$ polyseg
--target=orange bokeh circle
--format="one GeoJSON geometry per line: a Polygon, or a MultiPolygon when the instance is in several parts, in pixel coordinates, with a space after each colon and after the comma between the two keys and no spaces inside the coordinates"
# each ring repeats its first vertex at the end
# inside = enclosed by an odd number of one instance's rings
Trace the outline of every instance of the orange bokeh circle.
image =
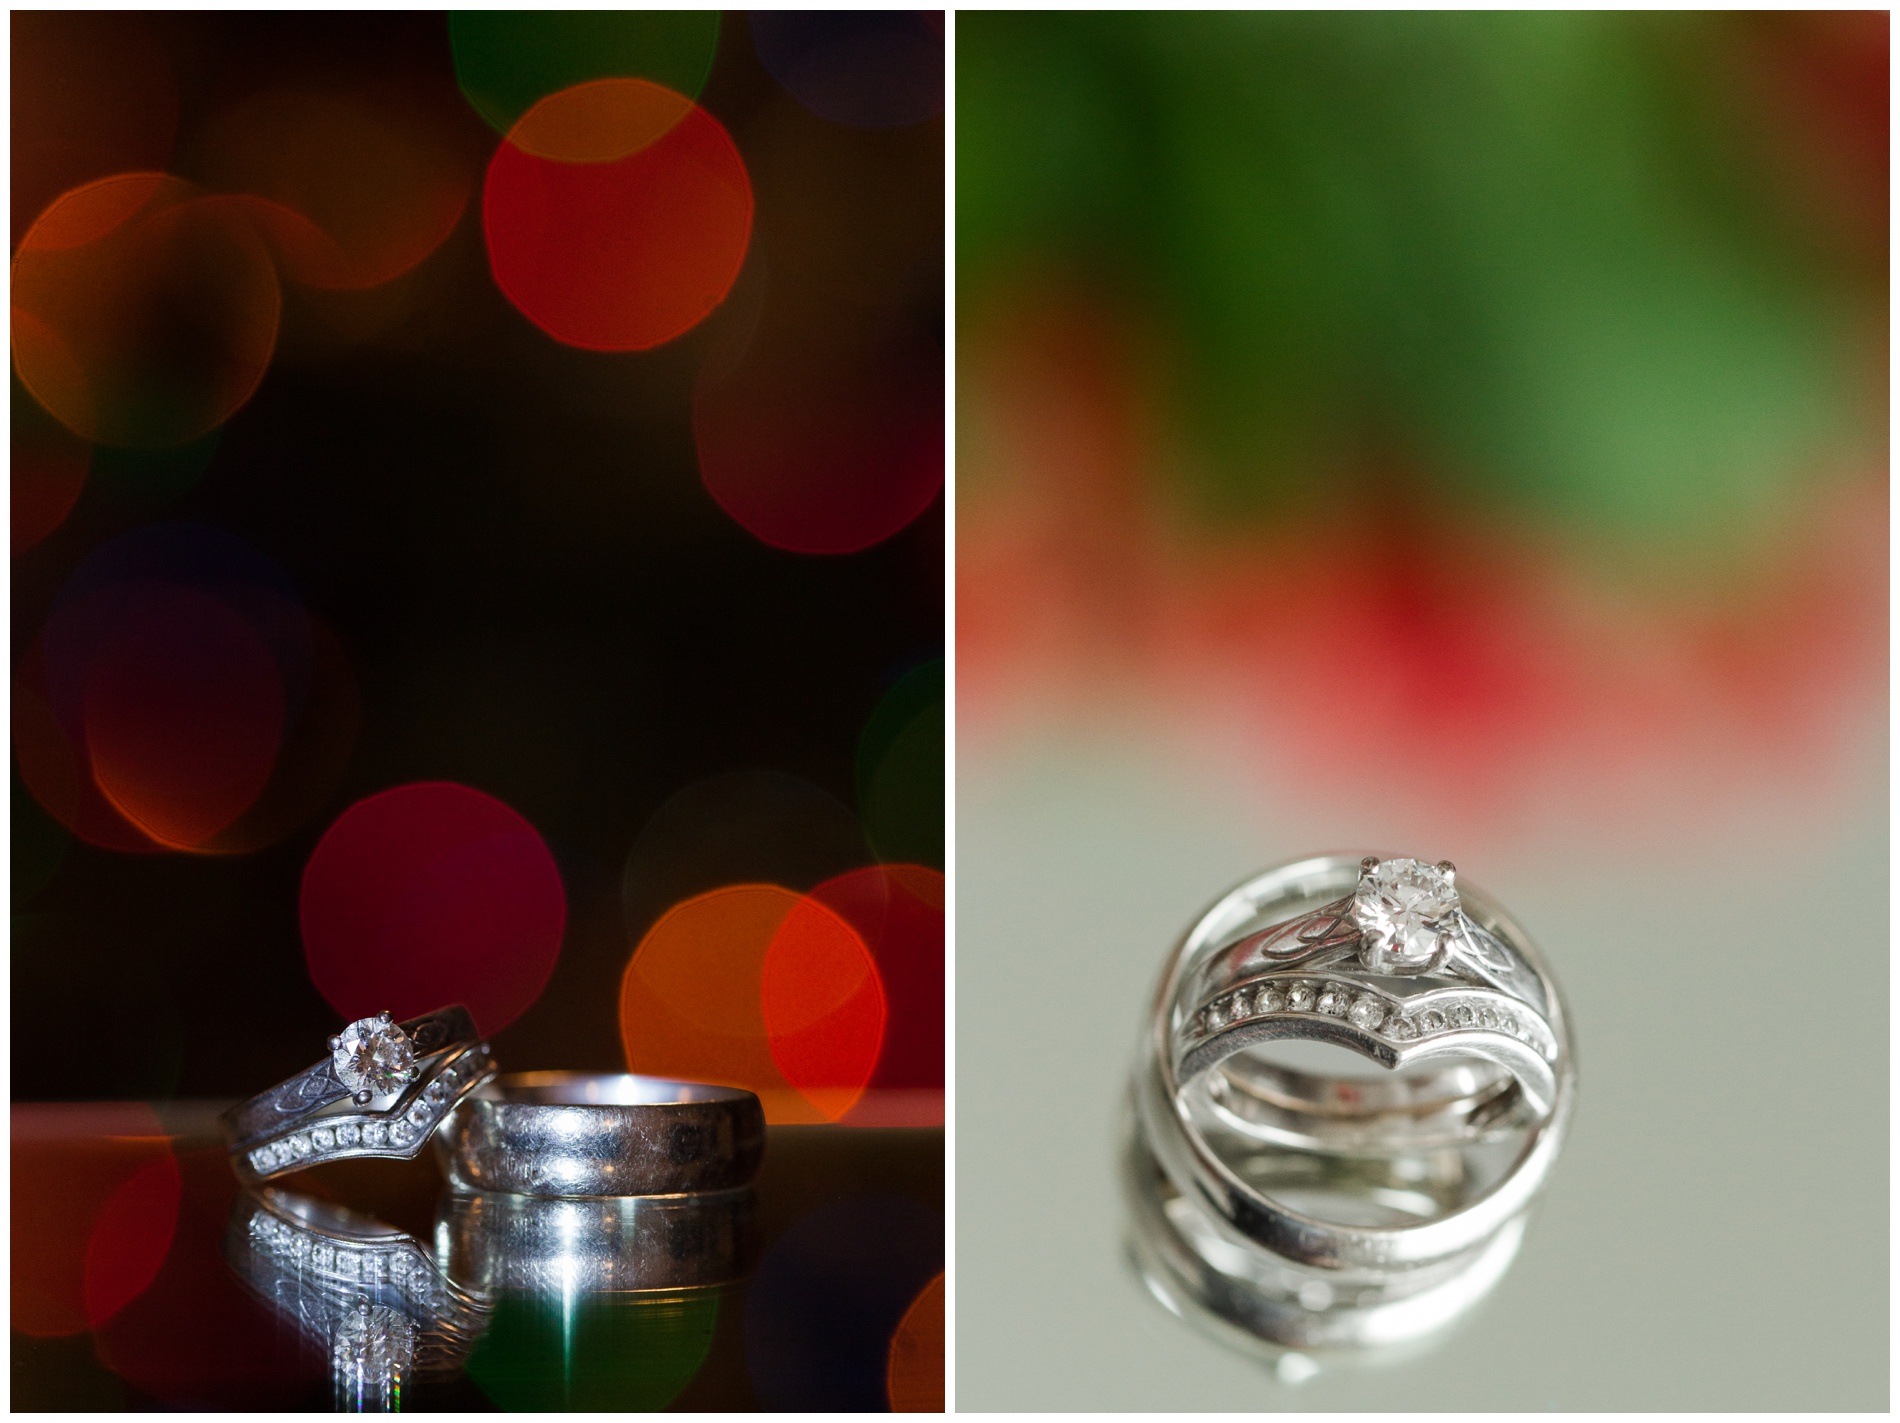
{"type": "Polygon", "coordinates": [[[641,938],[622,978],[619,1018],[627,1064],[635,1072],[746,1087],[759,1095],[770,1122],[835,1121],[856,1103],[874,1071],[885,1027],[885,1004],[875,962],[858,931],[822,904],[777,885],[751,884],[720,888],[676,904],[641,938]]]}
{"type": "Polygon", "coordinates": [[[240,209],[166,174],[134,172],[97,180],[59,197],[24,235],[12,266],[12,344],[16,372],[37,401],[72,431],[97,444],[167,448],[188,443],[224,423],[250,398],[268,365],[277,337],[281,306],[277,274],[264,241],[240,209]]]}
{"type": "Polygon", "coordinates": [[[946,1277],[939,1271],[912,1302],[892,1336],[887,1365],[887,1394],[891,1412],[943,1412],[945,1407],[945,1343],[946,1277]]]}
{"type": "Polygon", "coordinates": [[[254,95],[218,115],[204,139],[202,159],[210,182],[264,234],[284,275],[297,283],[328,289],[365,289],[385,283],[415,267],[448,239],[467,205],[473,186],[472,163],[440,114],[408,96],[285,88],[254,95]]]}
{"type": "Polygon", "coordinates": [[[566,344],[594,350],[649,350],[693,328],[726,297],[746,256],[753,215],[753,194],[744,163],[724,127],[688,99],[646,79],[607,79],[581,84],[542,99],[519,120],[490,162],[484,190],[484,227],[494,279],[511,302],[543,331],[566,344]]]}

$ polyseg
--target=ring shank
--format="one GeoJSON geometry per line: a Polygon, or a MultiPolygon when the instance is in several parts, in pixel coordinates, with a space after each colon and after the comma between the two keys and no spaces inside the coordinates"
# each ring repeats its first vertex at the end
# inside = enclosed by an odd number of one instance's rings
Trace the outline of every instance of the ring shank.
{"type": "Polygon", "coordinates": [[[551,1197],[654,1196],[733,1189],[751,1182],[764,1150],[765,1121],[758,1097],[744,1089],[668,1081],[625,1074],[533,1073],[495,1077],[458,1106],[435,1137],[437,1153],[452,1183],[460,1189],[551,1197]]]}

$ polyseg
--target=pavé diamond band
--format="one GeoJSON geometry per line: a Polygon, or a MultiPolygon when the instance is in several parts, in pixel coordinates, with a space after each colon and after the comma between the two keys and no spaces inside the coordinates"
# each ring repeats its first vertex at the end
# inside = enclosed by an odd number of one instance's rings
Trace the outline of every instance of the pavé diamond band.
{"type": "Polygon", "coordinates": [[[503,1075],[468,1097],[437,1137],[438,1155],[452,1184],[460,1189],[554,1197],[652,1196],[727,1190],[749,1184],[757,1170],[764,1148],[764,1116],[758,1097],[744,1089],[623,1074],[543,1072],[503,1075]]]}
{"type": "Polygon", "coordinates": [[[330,1057],[228,1112],[220,1119],[236,1173],[249,1185],[327,1160],[371,1156],[413,1159],[455,1103],[493,1075],[497,1069],[467,1010],[457,1005],[396,1024],[388,1013],[357,1021],[329,1040],[330,1057]]]}
{"type": "Polygon", "coordinates": [[[1526,1210],[1559,1151],[1576,1089],[1566,1019],[1558,990],[1531,943],[1488,896],[1459,883],[1450,864],[1334,854],[1285,864],[1256,877],[1221,899],[1186,935],[1166,965],[1131,1085],[1132,1117],[1124,1171],[1139,1248],[1149,1263],[1199,1261],[1171,1272],[1176,1292],[1202,1301],[1248,1299],[1224,1312],[1255,1335],[1344,1339],[1417,1326],[1443,1312],[1422,1300],[1469,1301],[1474,1281],[1502,1274],[1526,1210]],[[1368,1076],[1344,1070],[1342,1048],[1375,1065],[1368,1076]]]}

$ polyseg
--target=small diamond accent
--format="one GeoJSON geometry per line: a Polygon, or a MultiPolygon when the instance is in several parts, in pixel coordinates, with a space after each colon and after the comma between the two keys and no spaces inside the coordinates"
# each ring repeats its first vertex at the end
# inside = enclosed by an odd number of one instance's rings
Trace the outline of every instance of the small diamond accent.
{"type": "Polygon", "coordinates": [[[1428,1009],[1419,1016],[1418,1023],[1421,1030],[1427,1033],[1436,1032],[1442,1030],[1446,1026],[1443,1014],[1435,1009],[1428,1009]]]}
{"type": "Polygon", "coordinates": [[[311,1149],[311,1144],[308,1138],[301,1133],[290,1138],[288,1143],[293,1153],[298,1157],[307,1156],[311,1149]]]}
{"type": "Polygon", "coordinates": [[[1362,996],[1353,1002],[1348,1012],[1349,1019],[1359,1027],[1369,1029],[1377,1027],[1385,1015],[1384,1005],[1378,999],[1368,996],[1362,996]]]}
{"type": "Polygon", "coordinates": [[[1319,1012],[1335,1016],[1343,1016],[1347,1011],[1349,996],[1347,990],[1334,985],[1328,985],[1320,992],[1316,1005],[1319,1012]]]}
{"type": "Polygon", "coordinates": [[[370,1123],[362,1126],[362,1140],[365,1145],[374,1146],[382,1146],[386,1139],[387,1129],[382,1123],[370,1123]]]}
{"type": "Polygon", "coordinates": [[[430,1118],[430,1110],[428,1106],[418,1102],[410,1110],[408,1114],[410,1121],[418,1125],[426,1124],[430,1118]]]}
{"type": "Polygon", "coordinates": [[[268,1170],[273,1160],[272,1153],[266,1148],[260,1148],[251,1152],[249,1158],[254,1169],[261,1171],[268,1170]]]}
{"type": "Polygon", "coordinates": [[[1456,1004],[1450,1010],[1450,1018],[1453,1024],[1462,1027],[1471,1026],[1475,1020],[1475,1015],[1471,1007],[1465,1004],[1456,1004]]]}
{"type": "Polygon", "coordinates": [[[1210,1034],[1219,1031],[1225,1024],[1224,1004],[1214,1003],[1204,1010],[1205,1029],[1210,1034]]]}
{"type": "Polygon", "coordinates": [[[326,1127],[320,1127],[312,1130],[311,1137],[314,1144],[319,1149],[328,1150],[335,1145],[335,1133],[333,1129],[326,1127]]]}
{"type": "Polygon", "coordinates": [[[1400,1041],[1410,1040],[1415,1036],[1416,1030],[1413,1024],[1403,1017],[1395,1014],[1385,1026],[1384,1030],[1387,1036],[1400,1041]]]}
{"type": "Polygon", "coordinates": [[[312,1246],[310,1254],[311,1263],[318,1268],[327,1269],[331,1266],[335,1258],[335,1251],[330,1245],[319,1243],[312,1246]]]}
{"type": "Polygon", "coordinates": [[[1280,1012],[1285,1006],[1285,995],[1277,985],[1269,984],[1260,989],[1257,998],[1258,1011],[1263,1013],[1280,1012]]]}
{"type": "Polygon", "coordinates": [[[448,1095],[447,1089],[440,1080],[431,1083],[425,1091],[425,1095],[431,1102],[440,1103],[445,1100],[448,1095]]]}
{"type": "Polygon", "coordinates": [[[354,1124],[341,1124],[336,1129],[336,1139],[339,1145],[350,1146],[356,1145],[360,1138],[360,1128],[354,1124]]]}
{"type": "Polygon", "coordinates": [[[1287,994],[1287,1007],[1293,1011],[1312,1011],[1315,999],[1315,987],[1309,983],[1296,983],[1289,988],[1287,994]]]}
{"type": "Polygon", "coordinates": [[[404,1146],[414,1139],[415,1133],[414,1128],[407,1123],[399,1121],[390,1125],[388,1131],[390,1143],[397,1146],[404,1146]]]}
{"type": "Polygon", "coordinates": [[[346,1279],[353,1279],[357,1276],[359,1263],[356,1254],[352,1252],[339,1252],[336,1262],[337,1274],[346,1279]]]}

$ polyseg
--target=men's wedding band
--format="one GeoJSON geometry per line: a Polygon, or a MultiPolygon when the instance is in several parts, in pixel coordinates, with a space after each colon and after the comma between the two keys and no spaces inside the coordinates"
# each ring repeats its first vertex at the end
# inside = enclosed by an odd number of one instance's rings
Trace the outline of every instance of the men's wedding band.
{"type": "Polygon", "coordinates": [[[747,1187],[707,1193],[562,1199],[503,1193],[451,1192],[443,1200],[437,1223],[437,1246],[445,1272],[466,1287],[489,1296],[504,1292],[612,1293],[713,1287],[738,1279],[751,1269],[758,1251],[755,1191],[747,1187]]]}
{"type": "Polygon", "coordinates": [[[468,1096],[437,1136],[438,1157],[457,1189],[551,1197],[646,1196],[729,1190],[751,1182],[764,1151],[765,1123],[758,1097],[743,1089],[622,1074],[541,1072],[502,1075],[468,1096]]]}

